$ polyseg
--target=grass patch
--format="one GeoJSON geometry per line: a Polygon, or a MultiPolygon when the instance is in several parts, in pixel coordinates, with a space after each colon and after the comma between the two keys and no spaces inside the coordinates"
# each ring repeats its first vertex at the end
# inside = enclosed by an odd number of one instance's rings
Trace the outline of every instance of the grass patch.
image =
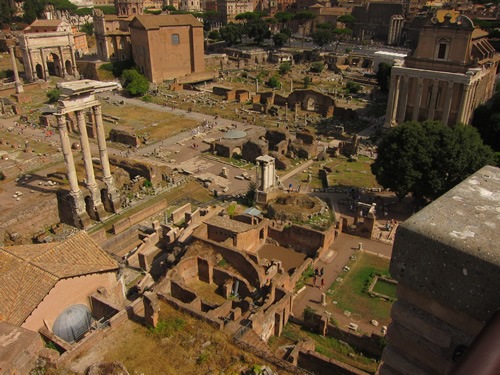
{"type": "Polygon", "coordinates": [[[339,276],[343,278],[343,282],[333,284],[328,292],[332,299],[337,301],[337,307],[342,311],[346,310],[359,315],[365,320],[370,320],[374,319],[378,321],[383,325],[387,325],[390,321],[390,311],[392,303],[378,298],[370,297],[364,290],[367,282],[371,277],[372,273],[380,273],[378,274],[389,276],[389,260],[366,253],[357,253],[357,260],[350,265],[351,270],[339,276]]]}
{"type": "Polygon", "coordinates": [[[315,350],[319,353],[329,358],[333,358],[370,373],[375,373],[378,365],[378,359],[369,357],[360,351],[347,344],[341,342],[335,338],[322,336],[311,332],[292,323],[288,323],[284,328],[282,336],[293,342],[296,342],[300,340],[311,339],[315,342],[315,350]]]}
{"type": "Polygon", "coordinates": [[[397,298],[396,290],[398,285],[382,280],[379,278],[373,288],[373,292],[381,294],[389,297],[393,299],[397,298]]]}
{"type": "Polygon", "coordinates": [[[371,165],[373,160],[364,156],[359,156],[358,161],[348,161],[348,159],[344,157],[339,157],[326,165],[334,171],[329,175],[333,176],[334,185],[360,187],[379,187],[374,175],[371,172],[371,165]]]}

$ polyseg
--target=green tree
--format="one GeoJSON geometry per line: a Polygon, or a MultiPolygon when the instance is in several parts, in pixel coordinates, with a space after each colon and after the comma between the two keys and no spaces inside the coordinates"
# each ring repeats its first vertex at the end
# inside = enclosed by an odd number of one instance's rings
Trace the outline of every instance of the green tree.
{"type": "Polygon", "coordinates": [[[76,15],[81,16],[88,16],[93,14],[93,8],[79,8],[74,11],[75,16],[76,15]]]}
{"type": "Polygon", "coordinates": [[[380,88],[381,92],[386,93],[390,92],[389,91],[390,81],[392,66],[384,62],[381,62],[378,66],[378,70],[376,76],[377,81],[380,88]]]}
{"type": "Polygon", "coordinates": [[[302,27],[303,32],[302,39],[302,49],[304,45],[305,36],[305,32],[307,23],[308,23],[316,18],[315,14],[309,11],[302,11],[297,13],[296,13],[293,18],[295,20],[299,22],[299,23],[302,27]]]}
{"type": "Polygon", "coordinates": [[[283,28],[293,19],[293,14],[289,12],[277,12],[274,16],[274,17],[277,21],[281,23],[283,28]]]}
{"type": "Polygon", "coordinates": [[[352,81],[348,81],[346,84],[346,91],[349,93],[353,94],[357,94],[361,89],[362,88],[360,84],[356,82],[352,81]]]}
{"type": "Polygon", "coordinates": [[[490,101],[480,106],[475,110],[472,122],[472,124],[479,132],[485,144],[489,145],[495,152],[500,152],[500,92],[497,92],[490,101]]]}
{"type": "Polygon", "coordinates": [[[74,4],[72,3],[68,0],[47,0],[47,4],[49,4],[53,5],[56,10],[67,11],[74,12],[78,7],[74,4]]]}
{"type": "Polygon", "coordinates": [[[222,39],[231,46],[241,42],[241,41],[243,34],[243,29],[241,24],[238,24],[230,23],[220,29],[219,31],[222,39]]]}
{"type": "Polygon", "coordinates": [[[337,18],[337,22],[340,22],[345,24],[349,26],[349,28],[352,28],[352,25],[356,22],[356,18],[351,14],[345,14],[347,15],[343,15],[337,18]]]}
{"type": "Polygon", "coordinates": [[[218,30],[213,30],[208,33],[208,38],[214,40],[219,40],[221,38],[220,34],[218,30]]]}
{"type": "Polygon", "coordinates": [[[304,89],[307,89],[310,85],[312,83],[312,79],[308,76],[305,76],[303,79],[304,89]]]}
{"type": "Polygon", "coordinates": [[[104,15],[112,15],[116,14],[116,10],[114,6],[96,6],[95,9],[98,9],[102,11],[104,15]]]}
{"type": "Polygon", "coordinates": [[[281,82],[280,82],[278,77],[274,76],[272,76],[266,83],[269,87],[278,89],[281,88],[281,82]]]}
{"type": "Polygon", "coordinates": [[[331,29],[325,28],[319,28],[314,32],[312,36],[313,40],[314,43],[320,47],[322,47],[325,45],[330,44],[333,40],[333,33],[331,29]]]}
{"type": "Polygon", "coordinates": [[[247,35],[254,40],[254,42],[258,44],[262,44],[265,39],[269,39],[271,36],[271,31],[269,30],[269,26],[263,19],[257,18],[259,19],[250,19],[246,25],[247,35]]]}
{"type": "Polygon", "coordinates": [[[422,123],[414,122],[403,123],[394,128],[383,137],[379,145],[377,158],[371,167],[373,173],[380,185],[394,192],[400,199],[404,198],[407,194],[412,193],[415,198],[427,200],[434,200],[486,164],[493,162],[493,153],[489,147],[484,145],[476,129],[470,126],[457,125],[453,127],[445,126],[438,122],[427,121],[422,123]]]}
{"type": "Polygon", "coordinates": [[[49,90],[46,95],[47,95],[48,101],[50,103],[55,103],[58,101],[60,94],[60,90],[56,89],[49,90]]]}
{"type": "Polygon", "coordinates": [[[86,33],[88,36],[92,36],[94,32],[94,24],[90,22],[86,22],[88,23],[83,24],[80,28],[82,32],[86,33]]]}
{"type": "Polygon", "coordinates": [[[276,34],[272,37],[274,44],[276,47],[280,47],[284,46],[289,39],[289,36],[286,34],[282,32],[280,32],[276,34]]]}
{"type": "Polygon", "coordinates": [[[24,17],[23,18],[25,22],[30,24],[36,19],[42,16],[46,4],[45,0],[25,0],[23,6],[24,13],[24,17]]]}
{"type": "Polygon", "coordinates": [[[313,62],[311,65],[311,69],[310,67],[311,72],[317,73],[321,73],[323,71],[324,67],[324,62],[320,61],[316,61],[318,62],[313,62]]]}
{"type": "Polygon", "coordinates": [[[138,72],[137,70],[133,69],[123,70],[122,77],[123,86],[131,96],[142,96],[148,91],[149,87],[149,83],[146,77],[138,72]]]}
{"type": "Polygon", "coordinates": [[[280,65],[279,70],[279,72],[282,76],[286,74],[291,71],[292,67],[291,63],[289,62],[284,62],[280,65]]]}
{"type": "Polygon", "coordinates": [[[11,24],[13,20],[15,12],[15,5],[14,1],[10,0],[0,0],[0,26],[5,26],[11,24]]]}

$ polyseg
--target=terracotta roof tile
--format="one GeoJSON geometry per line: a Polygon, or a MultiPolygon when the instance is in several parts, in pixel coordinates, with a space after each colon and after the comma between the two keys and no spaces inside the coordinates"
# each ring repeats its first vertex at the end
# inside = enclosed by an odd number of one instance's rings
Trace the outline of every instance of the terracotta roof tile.
{"type": "Polygon", "coordinates": [[[196,27],[201,27],[203,26],[195,17],[190,14],[178,14],[174,15],[148,15],[136,16],[129,27],[138,28],[142,28],[147,30],[152,29],[157,29],[161,27],[176,26],[181,26],[190,25],[196,27]]]}
{"type": "Polygon", "coordinates": [[[118,269],[118,264],[96,244],[86,232],[82,231],[62,242],[36,245],[23,245],[0,248],[0,302],[0,319],[18,325],[22,324],[29,315],[38,305],[60,279],[94,273],[114,270],[118,269]]]}

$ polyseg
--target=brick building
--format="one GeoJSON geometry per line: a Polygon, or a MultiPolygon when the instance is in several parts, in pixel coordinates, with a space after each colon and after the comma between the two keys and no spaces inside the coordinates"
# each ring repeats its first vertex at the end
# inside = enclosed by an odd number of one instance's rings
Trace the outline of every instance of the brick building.
{"type": "Polygon", "coordinates": [[[124,300],[122,281],[117,278],[118,264],[108,255],[89,237],[87,233],[82,231],[72,236],[65,241],[43,244],[0,247],[0,297],[2,301],[0,305],[0,320],[34,331],[44,328],[50,330],[62,312],[69,307],[76,305],[84,305],[90,312],[94,307],[89,297],[99,290],[118,305],[124,300]]]}
{"type": "Polygon", "coordinates": [[[177,15],[138,16],[131,22],[130,27],[132,50],[134,61],[142,73],[152,82],[161,82],[165,80],[172,79],[191,74],[204,72],[204,45],[203,26],[193,15],[177,15]]]}
{"type": "Polygon", "coordinates": [[[385,124],[386,128],[406,121],[440,120],[444,124],[453,125],[457,123],[470,123],[474,109],[491,98],[494,89],[499,57],[487,39],[487,33],[475,27],[472,20],[455,12],[447,11],[436,17],[428,17],[421,27],[416,48],[406,57],[402,66],[392,67],[390,89],[385,124]]]}

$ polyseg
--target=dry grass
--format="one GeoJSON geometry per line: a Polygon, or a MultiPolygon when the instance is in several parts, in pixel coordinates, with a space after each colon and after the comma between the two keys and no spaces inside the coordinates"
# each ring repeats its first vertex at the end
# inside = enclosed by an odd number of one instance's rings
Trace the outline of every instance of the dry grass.
{"type": "Polygon", "coordinates": [[[209,372],[218,373],[234,374],[254,364],[261,364],[263,361],[233,345],[225,334],[202,322],[178,312],[168,305],[161,303],[160,314],[160,325],[154,330],[131,323],[126,324],[105,339],[111,346],[102,345],[104,351],[103,356],[106,361],[121,361],[131,374],[135,373],[172,375],[177,374],[204,374],[209,372]]]}
{"type": "MultiPolygon", "coordinates": [[[[134,129],[137,135],[142,135],[149,133],[148,139],[164,139],[196,126],[199,125],[197,121],[161,111],[157,111],[129,104],[122,106],[118,106],[104,102],[102,102],[103,114],[114,116],[120,118],[118,125],[134,129]]],[[[115,125],[108,122],[104,122],[106,133],[109,134],[109,132],[115,125]]]]}

